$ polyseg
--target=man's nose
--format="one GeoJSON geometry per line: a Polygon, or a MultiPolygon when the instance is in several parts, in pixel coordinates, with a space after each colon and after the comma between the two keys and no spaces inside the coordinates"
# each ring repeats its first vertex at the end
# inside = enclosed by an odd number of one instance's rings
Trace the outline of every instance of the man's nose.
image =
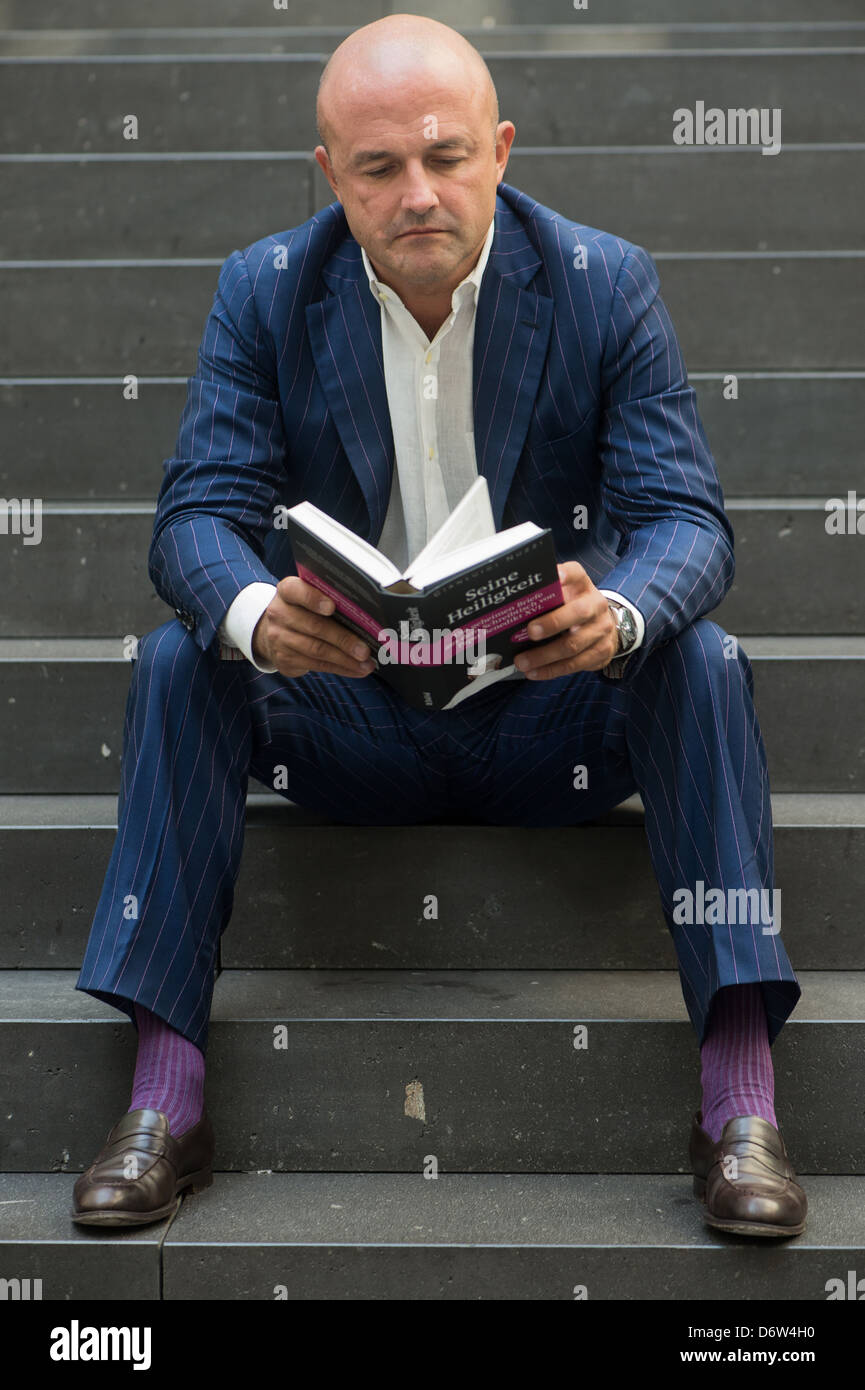
{"type": "Polygon", "coordinates": [[[408,166],[406,170],[401,202],[403,207],[419,214],[426,212],[436,205],[438,200],[428,175],[422,164],[418,162],[416,166],[408,166]]]}

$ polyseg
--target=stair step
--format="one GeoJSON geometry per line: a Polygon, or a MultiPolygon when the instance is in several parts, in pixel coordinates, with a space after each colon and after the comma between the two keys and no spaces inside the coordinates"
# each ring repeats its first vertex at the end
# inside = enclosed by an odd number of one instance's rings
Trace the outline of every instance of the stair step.
{"type": "MultiPolygon", "coordinates": [[[[35,9],[29,0],[5,0],[3,14],[5,27],[10,30],[90,30],[100,28],[120,31],[165,28],[172,30],[228,28],[234,33],[289,27],[356,27],[381,17],[382,6],[369,0],[286,0],[285,8],[275,12],[270,6],[244,7],[240,29],[237,0],[186,0],[180,8],[174,0],[151,0],[144,12],[137,0],[47,0],[35,9]]],[[[776,26],[782,31],[792,22],[810,25],[858,20],[862,15],[857,0],[822,0],[818,20],[810,0],[729,0],[723,8],[724,27],[736,33],[757,22],[785,20],[776,26]]],[[[572,25],[602,27],[623,24],[674,24],[692,29],[704,27],[694,23],[694,0],[604,0],[606,4],[571,15],[572,25]]],[[[457,27],[512,23],[515,6],[508,0],[436,0],[424,8],[430,16],[457,27]]],[[[559,0],[535,0],[531,13],[534,24],[561,23],[563,12],[559,0]]]]}
{"type": "MultiPolygon", "coordinates": [[[[442,1171],[675,1172],[687,1159],[688,1125],[699,1103],[699,1056],[676,971],[223,971],[216,984],[208,1056],[208,1106],[217,1136],[217,1168],[420,1172],[425,1156],[434,1153],[442,1171]]],[[[85,1168],[128,1103],[134,1059],[134,1029],[122,1013],[75,989],[76,971],[0,971],[4,1114],[0,1170],[71,1172],[85,1168]]],[[[780,1124],[800,1173],[865,1173],[860,1117],[865,1101],[861,1059],[865,1033],[865,975],[861,972],[798,972],[803,997],[773,1047],[780,1124]]]]}
{"type": "Polygon", "coordinates": [[[573,1299],[578,1285],[589,1299],[825,1298],[826,1281],[863,1266],[865,1235],[862,1216],[863,1178],[809,1179],[810,1224],[796,1241],[749,1259],[740,1242],[707,1229],[691,1192],[690,1173],[681,1176],[533,1175],[448,1175],[428,1181],[417,1175],[258,1174],[217,1176],[213,1189],[185,1203],[166,1236],[163,1252],[165,1298],[211,1297],[274,1298],[342,1297],[437,1298],[573,1299]]]}
{"type": "Polygon", "coordinates": [[[851,236],[865,150],[865,28],[857,0],[786,0],[730,0],[720,24],[695,24],[687,0],[613,0],[564,18],[560,0],[536,0],[528,27],[510,25],[514,7],[494,0],[438,0],[428,13],[460,27],[489,59],[503,110],[521,113],[508,180],[567,215],[626,235],[653,251],[721,471],[737,542],[737,583],[715,616],[750,652],[770,761],[784,935],[804,996],[774,1048],[779,1122],[810,1201],[808,1231],[790,1244],[751,1244],[707,1230],[692,1194],[686,1141],[699,1094],[699,1059],[650,865],[638,798],[574,835],[452,823],[417,827],[339,827],[262,789],[249,797],[246,847],[231,928],[222,944],[208,1059],[208,1105],[217,1133],[215,1184],[157,1226],[109,1233],[75,1226],[68,1217],[73,1183],[128,1103],[136,1034],[123,1015],[73,988],[113,839],[127,668],[121,633],[140,634],[173,616],[151,589],[146,563],[154,503],[223,255],[275,227],[296,225],[333,197],[313,159],[315,91],[324,57],[344,35],[389,8],[352,0],[239,10],[234,1],[49,0],[42,8],[5,0],[0,47],[0,157],[13,209],[0,242],[0,285],[11,330],[0,382],[8,457],[0,465],[0,493],[46,500],[44,547],[0,546],[1,619],[0,860],[6,868],[0,930],[0,1297],[17,1296],[6,1281],[40,1281],[39,1299],[565,1299],[825,1301],[832,1280],[854,1290],[865,1269],[865,1171],[859,1122],[865,1109],[865,945],[860,928],[865,873],[865,734],[860,715],[865,642],[854,541],[826,545],[825,497],[847,495],[860,451],[865,360],[857,305],[865,288],[865,253],[851,236]],[[751,105],[782,109],[784,158],[673,147],[674,107],[751,105]],[[381,836],[390,862],[423,867],[381,884],[381,836]],[[120,396],[124,373],[139,375],[144,413],[120,396]],[[121,110],[141,119],[134,149],[121,138],[121,110]],[[722,379],[738,374],[740,400],[723,400],[722,379]],[[295,152],[267,150],[288,128],[295,152]],[[439,899],[436,921],[421,912],[427,892],[439,899]],[[202,205],[216,214],[190,239],[202,205]],[[587,1048],[574,1049],[574,1025],[585,1024],[587,1048]],[[419,1186],[433,1158],[440,1176],[419,1186]]]}
{"type": "MultiPolygon", "coordinates": [[[[601,157],[590,149],[511,149],[506,180],[566,217],[622,235],[652,251],[848,250],[859,213],[856,193],[865,180],[865,147],[808,146],[783,150],[783,159],[750,158],[712,148],[687,152],[654,146],[636,150],[612,147],[601,157]]],[[[9,207],[0,236],[0,260],[29,260],[35,247],[43,247],[48,219],[64,225],[63,254],[66,259],[127,257],[223,257],[229,248],[247,246],[269,229],[299,225],[334,197],[312,155],[276,152],[233,156],[106,154],[0,158],[9,207]],[[210,212],[203,226],[193,210],[205,204],[210,212]]]]}
{"type": "MultiPolygon", "coordinates": [[[[147,566],[155,510],[153,502],[43,502],[36,544],[14,534],[0,549],[0,588],[8,598],[0,616],[0,637],[60,637],[70,632],[89,637],[142,633],[162,622],[163,602],[154,592],[147,566]],[[62,608],[52,601],[60,585],[64,595],[62,608]]],[[[767,632],[780,635],[865,634],[865,608],[861,600],[862,557],[857,522],[865,532],[865,515],[848,506],[847,491],[834,501],[841,510],[842,535],[829,534],[828,499],[817,497],[794,499],[727,499],[727,510],[735,531],[737,566],[733,587],[713,616],[729,633],[745,636],[767,632]],[[826,611],[826,592],[833,593],[831,616],[826,611]],[[815,564],[821,573],[820,586],[812,580],[815,564]]],[[[34,517],[28,512],[22,518],[32,537],[34,517]]]]}
{"type": "MultiPolygon", "coordinates": [[[[0,269],[0,293],[7,308],[8,333],[0,355],[0,372],[4,377],[106,375],[186,375],[193,370],[203,328],[212,303],[222,257],[186,262],[50,261],[8,262],[0,269]]],[[[865,349],[855,306],[865,298],[865,251],[846,252],[667,255],[657,257],[662,289],[689,371],[808,370],[861,370],[865,365],[865,349]],[[837,312],[825,313],[827,302],[837,306],[837,312]]]]}
{"type": "Polygon", "coordinates": [[[161,1298],[161,1248],[169,1222],[165,1221],[140,1228],[113,1229],[107,1238],[105,1229],[78,1227],[70,1219],[74,1174],[28,1173],[0,1174],[0,1278],[20,1280],[17,1289],[21,1302],[43,1300],[155,1301],[161,1298]]]}
{"type": "Polygon", "coordinates": [[[216,1174],[211,1189],[183,1200],[175,1219],[136,1231],[78,1227],[68,1218],[74,1177],[60,1174],[0,1175],[0,1209],[8,1213],[0,1243],[5,1268],[22,1280],[40,1280],[43,1300],[153,1300],[161,1296],[167,1300],[446,1299],[573,1300],[580,1285],[589,1300],[826,1300],[826,1283],[865,1267],[865,1178],[816,1176],[805,1183],[809,1204],[807,1228],[794,1242],[759,1242],[759,1249],[707,1228],[691,1191],[690,1173],[669,1175],[448,1174],[425,1181],[419,1174],[279,1173],[216,1174]]]}
{"type": "MultiPolygon", "coordinates": [[[[865,26],[861,21],[823,23],[812,15],[811,22],[729,23],[590,23],[587,10],[576,23],[521,24],[504,22],[495,26],[468,27],[461,21],[460,32],[483,53],[593,52],[638,54],[696,48],[701,50],[860,47],[865,26]]],[[[252,28],[246,15],[244,27],[105,29],[39,31],[32,29],[0,32],[0,57],[115,56],[144,55],[330,53],[352,30],[341,27],[294,27],[276,24],[252,28]]],[[[550,19],[562,19],[560,12],[550,19]]]]}
{"type": "MultiPolygon", "coordinates": [[[[448,824],[404,827],[335,826],[274,794],[249,797],[245,844],[232,919],[221,945],[222,966],[234,969],[673,969],[676,962],[650,862],[638,797],[600,824],[535,832],[514,827],[448,824]],[[389,862],[424,865],[418,875],[394,875],[383,896],[380,869],[383,845],[389,862]],[[436,893],[438,919],[423,917],[423,896],[436,893]],[[563,893],[563,865],[576,892],[563,893]]],[[[109,796],[0,796],[0,862],[4,862],[4,910],[0,918],[0,969],[79,968],[116,833],[116,799],[109,796]]],[[[861,928],[861,903],[865,895],[865,796],[778,795],[773,796],[776,873],[783,941],[797,970],[865,969],[865,940],[861,928]]]]}
{"type": "MultiPolygon", "coordinates": [[[[150,0],[145,11],[132,0],[49,0],[35,9],[27,0],[4,0],[4,26],[11,30],[72,30],[88,32],[93,29],[139,30],[143,28],[238,28],[239,8],[236,0],[185,0],[181,7],[173,0],[150,0]]],[[[286,8],[275,11],[271,5],[264,7],[243,6],[243,24],[252,28],[279,26],[359,26],[381,17],[383,7],[375,0],[285,0],[286,8]]],[[[845,0],[828,0],[827,18],[835,18],[837,7],[841,7],[840,18],[850,18],[842,12],[845,0]]],[[[678,12],[682,7],[682,0],[664,0],[678,12]]],[[[497,0],[483,0],[484,5],[493,14],[497,0]]],[[[801,7],[803,0],[792,0],[793,8],[801,7]]],[[[757,0],[758,6],[767,4],[769,0],[757,0]]],[[[737,4],[744,5],[745,0],[736,0],[737,4]]]]}
{"type": "MultiPolygon", "coordinates": [[[[139,402],[123,400],[121,377],[68,381],[40,378],[13,385],[0,382],[0,404],[7,447],[0,463],[0,485],[6,498],[31,497],[37,477],[42,500],[155,501],[162,479],[162,461],[172,454],[186,394],[186,380],[139,378],[139,402]],[[123,449],[105,448],[105,439],[123,439],[123,449]]],[[[724,400],[724,373],[690,377],[726,495],[744,497],[844,496],[857,479],[850,462],[860,448],[865,402],[865,374],[738,374],[738,400],[724,400]]]]}
{"type": "MultiPolygon", "coordinates": [[[[271,230],[301,225],[320,207],[334,200],[330,187],[321,201],[313,199],[313,168],[319,168],[310,154],[274,151],[270,156],[210,158],[168,155],[151,158],[120,152],[108,157],[60,157],[50,162],[0,158],[0,168],[10,202],[0,237],[0,260],[32,259],[34,247],[43,244],[48,216],[64,225],[63,256],[68,259],[192,257],[225,257],[233,247],[245,247],[271,230]],[[204,206],[209,210],[203,221],[197,211],[204,206]]],[[[841,173],[828,176],[838,184],[844,167],[854,167],[842,157],[841,173]]]]}
{"type": "MultiPolygon", "coordinates": [[[[711,104],[726,110],[759,106],[782,111],[781,143],[861,142],[865,136],[865,118],[859,98],[865,64],[865,48],[801,49],[743,49],[737,43],[721,52],[696,48],[648,53],[489,53],[488,62],[502,109],[519,115],[519,139],[525,145],[673,145],[674,111],[711,96],[711,104]]],[[[139,115],[139,151],[272,149],[275,130],[290,131],[294,149],[312,149],[316,146],[315,96],[324,56],[298,53],[215,54],[114,58],[109,55],[6,60],[0,105],[0,150],[21,153],[123,150],[123,112],[139,115]],[[242,115],[225,92],[245,92],[242,115]]]]}
{"type": "MultiPolygon", "coordinates": [[[[131,672],[120,638],[0,639],[0,663],[5,699],[0,702],[0,745],[5,749],[0,781],[0,793],[109,793],[118,791],[124,713],[131,672]]],[[[743,644],[754,667],[757,708],[768,754],[774,792],[865,792],[865,733],[860,716],[865,639],[858,637],[753,637],[743,644]]],[[[154,625],[173,616],[167,606],[160,604],[161,614],[154,615],[154,625]]]]}
{"type": "MultiPolygon", "coordinates": [[[[505,179],[545,205],[578,222],[611,231],[645,247],[652,253],[776,250],[843,250],[862,245],[854,231],[862,217],[855,190],[862,185],[865,146],[785,146],[780,159],[712,149],[670,149],[664,144],[641,149],[607,147],[602,150],[521,149],[521,134],[511,151],[505,179]]],[[[328,204],[333,196],[317,163],[314,170],[316,208],[328,204]]]]}

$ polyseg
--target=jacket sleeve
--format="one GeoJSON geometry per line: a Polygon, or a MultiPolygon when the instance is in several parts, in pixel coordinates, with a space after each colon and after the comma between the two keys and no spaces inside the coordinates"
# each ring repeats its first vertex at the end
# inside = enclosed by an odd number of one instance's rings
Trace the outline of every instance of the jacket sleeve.
{"type": "Polygon", "coordinates": [[[285,476],[285,445],[272,339],[258,319],[246,259],[238,250],[223,263],[199,350],[197,372],[190,379],[173,457],[165,461],[148,560],[149,573],[158,594],[171,605],[203,649],[209,646],[235,596],[251,582],[278,583],[264,562],[264,551],[285,476]]]}
{"type": "Polygon", "coordinates": [[[651,257],[638,246],[629,247],[616,279],[602,362],[605,407],[599,434],[602,470],[602,504],[621,537],[618,563],[603,579],[602,587],[618,591],[639,609],[645,620],[644,640],[633,656],[622,660],[625,679],[638,670],[654,647],[669,640],[719,603],[733,580],[733,532],[724,510],[722,491],[671,320],[660,296],[658,275],[651,257]]]}

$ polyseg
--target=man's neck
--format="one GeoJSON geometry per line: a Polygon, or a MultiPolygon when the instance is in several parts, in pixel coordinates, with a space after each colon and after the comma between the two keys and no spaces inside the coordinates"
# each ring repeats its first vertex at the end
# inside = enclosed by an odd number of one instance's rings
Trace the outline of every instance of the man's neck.
{"type": "Polygon", "coordinates": [[[443,289],[438,287],[429,293],[392,283],[386,276],[380,272],[370,256],[369,261],[377,278],[383,283],[389,285],[399,296],[405,307],[423,330],[431,342],[451,312],[453,292],[477,266],[483,247],[483,241],[469,265],[460,269],[451,283],[443,289]]]}

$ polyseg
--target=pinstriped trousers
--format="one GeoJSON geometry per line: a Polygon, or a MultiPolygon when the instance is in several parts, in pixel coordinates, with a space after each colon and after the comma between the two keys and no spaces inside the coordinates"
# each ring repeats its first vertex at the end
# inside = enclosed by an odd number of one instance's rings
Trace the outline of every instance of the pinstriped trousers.
{"type": "Polygon", "coordinates": [[[297,680],[259,672],[247,661],[222,661],[215,645],[204,652],[176,617],[141,638],[127,698],[116,837],[76,987],[134,1016],[135,1001],[155,1012],[205,1052],[219,938],[229,922],[244,838],[248,775],[273,788],[276,767],[286,769],[279,790],[291,800],[345,824],[412,824],[459,813],[478,823],[562,827],[593,819],[639,790],[645,806],[647,838],[664,914],[673,936],[684,1000],[700,1044],[703,1040],[713,994],[728,984],[761,982],[772,1042],[799,999],[800,988],[780,938],[757,923],[676,925],[676,889],[772,890],[772,822],[765,752],[752,698],[754,677],[744,651],[729,657],[722,628],[704,618],[648,655],[634,675],[614,683],[588,672],[548,681],[515,680],[493,684],[450,711],[415,711],[373,676],[355,680],[315,672],[297,680]],[[575,765],[585,766],[585,778],[574,779],[575,765]]]}

